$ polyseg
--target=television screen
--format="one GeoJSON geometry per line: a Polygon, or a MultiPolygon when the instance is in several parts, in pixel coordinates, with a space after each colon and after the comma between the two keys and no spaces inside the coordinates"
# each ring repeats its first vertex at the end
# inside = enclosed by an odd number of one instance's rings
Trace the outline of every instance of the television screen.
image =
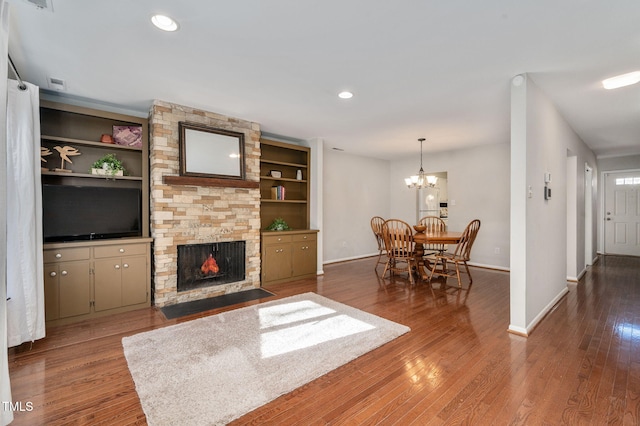
{"type": "Polygon", "coordinates": [[[138,236],[142,236],[141,213],[141,191],[137,188],[74,186],[42,184],[43,204],[43,234],[45,242],[85,240],[138,236]]]}

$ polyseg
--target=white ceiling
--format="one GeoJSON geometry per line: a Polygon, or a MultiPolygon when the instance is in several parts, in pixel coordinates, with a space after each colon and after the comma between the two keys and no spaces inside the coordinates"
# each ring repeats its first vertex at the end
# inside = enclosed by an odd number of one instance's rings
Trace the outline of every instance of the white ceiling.
{"type": "Polygon", "coordinates": [[[95,100],[147,113],[153,98],[203,109],[260,123],[262,131],[301,139],[324,138],[326,145],[360,155],[392,159],[419,153],[418,137],[426,137],[425,152],[510,141],[510,79],[525,71],[546,92],[578,134],[599,156],[640,154],[640,84],[611,91],[602,90],[601,79],[640,69],[640,3],[636,0],[465,0],[393,0],[269,0],[220,1],[216,0],[53,0],[53,11],[39,10],[24,0],[12,0],[9,51],[23,79],[46,89],[49,76],[66,81],[65,95],[95,100]],[[161,12],[173,16],[181,26],[176,33],[163,33],[151,25],[150,15],[161,12]],[[336,94],[345,88],[356,93],[352,100],[340,100],[336,94]]]}

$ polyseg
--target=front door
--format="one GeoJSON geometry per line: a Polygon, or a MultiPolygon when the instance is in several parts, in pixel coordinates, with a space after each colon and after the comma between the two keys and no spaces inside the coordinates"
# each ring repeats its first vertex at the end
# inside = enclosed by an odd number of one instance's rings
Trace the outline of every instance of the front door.
{"type": "Polygon", "coordinates": [[[604,214],[605,226],[605,253],[640,256],[640,171],[633,172],[605,173],[605,210],[604,214]]]}

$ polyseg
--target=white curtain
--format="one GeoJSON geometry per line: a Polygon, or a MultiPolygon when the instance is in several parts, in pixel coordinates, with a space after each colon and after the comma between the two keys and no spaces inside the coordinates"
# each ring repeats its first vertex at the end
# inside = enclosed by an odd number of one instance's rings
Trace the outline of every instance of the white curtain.
{"type": "Polygon", "coordinates": [[[39,87],[25,82],[27,90],[20,90],[17,81],[9,80],[7,106],[7,293],[7,322],[9,347],[45,337],[44,290],[42,248],[42,206],[40,182],[40,135],[39,112],[39,87]]]}
{"type": "MultiPolygon", "coordinates": [[[[6,189],[6,112],[8,58],[9,16],[9,5],[4,0],[0,0],[0,248],[4,249],[6,245],[6,208],[7,204],[6,189]]],[[[6,257],[0,254],[0,401],[12,402],[8,365],[8,357],[6,293],[6,257]]],[[[6,425],[13,421],[13,414],[11,410],[4,410],[4,403],[0,410],[0,425],[6,425]]]]}

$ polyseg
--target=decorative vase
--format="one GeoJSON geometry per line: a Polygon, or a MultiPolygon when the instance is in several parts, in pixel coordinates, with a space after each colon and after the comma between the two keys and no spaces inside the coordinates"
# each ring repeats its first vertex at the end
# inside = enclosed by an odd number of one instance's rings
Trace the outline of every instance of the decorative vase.
{"type": "Polygon", "coordinates": [[[108,134],[102,134],[101,139],[100,139],[102,143],[114,144],[115,143],[113,138],[112,135],[108,134]]]}
{"type": "Polygon", "coordinates": [[[296,174],[296,178],[297,180],[301,180],[303,179],[302,176],[302,170],[298,169],[296,174]]]}
{"type": "Polygon", "coordinates": [[[93,175],[110,176],[123,176],[123,171],[119,170],[115,172],[109,169],[100,169],[92,168],[91,171],[93,175]]]}

